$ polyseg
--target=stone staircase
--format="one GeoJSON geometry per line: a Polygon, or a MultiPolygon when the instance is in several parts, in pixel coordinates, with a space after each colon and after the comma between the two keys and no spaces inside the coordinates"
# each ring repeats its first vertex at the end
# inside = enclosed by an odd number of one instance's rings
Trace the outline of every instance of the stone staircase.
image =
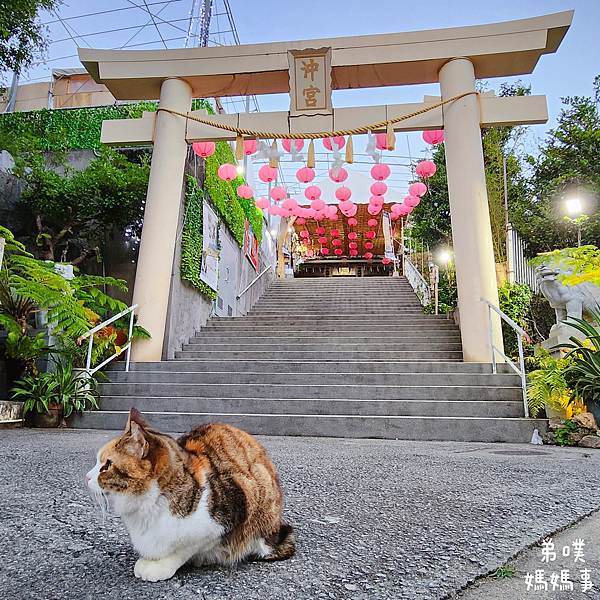
{"type": "Polygon", "coordinates": [[[417,298],[405,278],[375,277],[278,280],[273,284],[246,317],[214,318],[169,361],[133,364],[128,374],[118,365],[108,373],[111,382],[101,384],[101,410],[76,417],[73,426],[85,428],[122,429],[128,409],[133,406],[147,414],[153,425],[165,431],[182,432],[201,422],[225,421],[257,434],[391,439],[529,442],[534,426],[544,432],[545,421],[524,419],[519,378],[505,367],[493,376],[489,364],[463,363],[459,330],[455,324],[443,316],[424,315],[417,298]]]}

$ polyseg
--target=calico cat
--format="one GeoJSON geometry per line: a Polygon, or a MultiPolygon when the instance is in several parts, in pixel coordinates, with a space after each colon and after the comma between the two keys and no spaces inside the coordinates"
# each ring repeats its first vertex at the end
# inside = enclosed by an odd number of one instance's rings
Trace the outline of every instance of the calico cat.
{"type": "Polygon", "coordinates": [[[200,426],[176,440],[149,427],[137,409],[131,409],[124,433],[106,444],[98,453],[96,465],[85,476],[86,484],[100,504],[122,518],[135,549],[141,555],[134,567],[134,577],[153,582],[171,578],[181,566],[189,562],[195,565],[214,564],[232,564],[245,559],[272,561],[290,558],[296,552],[292,528],[282,520],[283,496],[277,472],[266,451],[250,434],[226,424],[214,423],[200,426]]]}

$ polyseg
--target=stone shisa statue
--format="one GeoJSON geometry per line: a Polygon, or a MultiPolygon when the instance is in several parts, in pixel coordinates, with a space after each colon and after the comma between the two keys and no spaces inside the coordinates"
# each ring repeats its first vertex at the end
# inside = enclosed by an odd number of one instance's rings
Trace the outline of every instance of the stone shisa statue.
{"type": "Polygon", "coordinates": [[[536,275],[540,291],[549,302],[556,314],[556,323],[551,327],[549,340],[542,344],[548,349],[554,346],[567,342],[571,336],[581,337],[580,333],[563,321],[568,317],[572,317],[581,319],[584,314],[600,310],[600,287],[588,282],[581,283],[576,285],[566,285],[561,282],[561,276],[570,274],[556,266],[547,264],[542,264],[536,268],[536,275]]]}

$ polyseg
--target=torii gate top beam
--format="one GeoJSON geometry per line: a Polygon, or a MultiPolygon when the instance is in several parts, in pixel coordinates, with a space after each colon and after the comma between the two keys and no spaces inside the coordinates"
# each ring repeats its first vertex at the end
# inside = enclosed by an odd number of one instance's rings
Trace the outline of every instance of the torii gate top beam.
{"type": "Polygon", "coordinates": [[[452,58],[466,57],[473,63],[477,79],[532,73],[541,55],[556,52],[571,23],[573,10],[531,18],[483,25],[409,32],[233,46],[144,51],[79,49],[80,60],[98,83],[103,83],[118,100],[158,99],[162,80],[169,78],[182,78],[190,84],[195,97],[232,96],[255,94],[285,93],[290,91],[288,52],[301,49],[331,47],[332,89],[349,89],[437,82],[439,69],[452,58]]]}

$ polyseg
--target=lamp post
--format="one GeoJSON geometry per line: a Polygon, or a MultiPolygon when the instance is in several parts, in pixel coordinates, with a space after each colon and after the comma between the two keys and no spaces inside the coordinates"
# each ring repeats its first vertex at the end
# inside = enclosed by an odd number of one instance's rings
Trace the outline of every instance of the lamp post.
{"type": "Polygon", "coordinates": [[[579,197],[572,197],[565,200],[565,206],[567,214],[565,218],[567,221],[575,225],[577,229],[577,246],[581,247],[581,225],[589,218],[588,215],[583,212],[583,208],[581,200],[579,197]]]}

